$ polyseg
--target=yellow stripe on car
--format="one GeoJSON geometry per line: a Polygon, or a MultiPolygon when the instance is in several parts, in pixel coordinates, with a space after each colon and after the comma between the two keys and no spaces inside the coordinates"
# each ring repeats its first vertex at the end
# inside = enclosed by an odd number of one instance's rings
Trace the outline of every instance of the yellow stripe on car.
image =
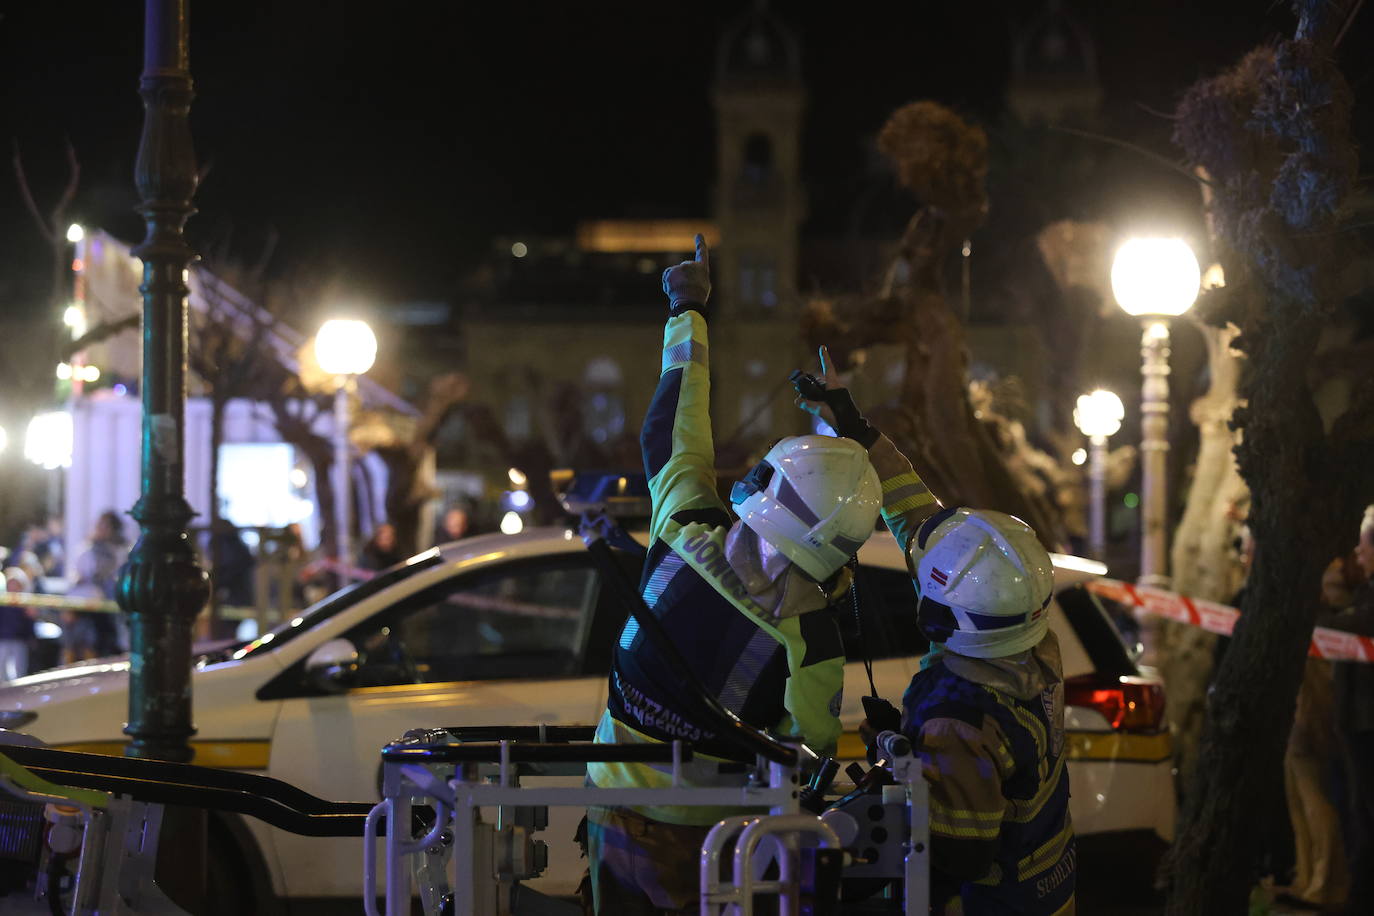
{"type": "MultiPolygon", "coordinates": [[[[192,763],[201,766],[240,770],[267,770],[270,757],[270,741],[255,739],[230,739],[226,740],[193,740],[189,742],[194,754],[192,763]]],[[[53,749],[110,756],[123,756],[126,743],[118,741],[78,742],[53,745],[53,749]]]]}
{"type": "Polygon", "coordinates": [[[1070,760],[1093,761],[1115,761],[1156,763],[1168,760],[1173,756],[1170,735],[1166,732],[1155,734],[1104,733],[1090,732],[1068,732],[1068,756],[1070,760]]]}

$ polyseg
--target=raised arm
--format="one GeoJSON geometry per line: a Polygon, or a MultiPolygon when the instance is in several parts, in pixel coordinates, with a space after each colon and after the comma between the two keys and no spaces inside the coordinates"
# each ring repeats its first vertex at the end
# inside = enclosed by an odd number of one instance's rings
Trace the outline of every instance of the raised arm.
{"type": "Polygon", "coordinates": [[[922,522],[941,508],[941,504],[920,479],[910,462],[889,439],[869,424],[860,412],[834,369],[826,347],[820,347],[822,378],[818,379],[795,372],[793,379],[798,391],[797,406],[823,419],[841,436],[852,438],[864,445],[881,482],[883,494],[882,516],[904,553],[912,536],[922,522]]]}
{"type": "Polygon", "coordinates": [[[709,415],[709,375],[707,322],[703,312],[710,293],[709,252],[702,236],[696,236],[696,258],[668,269],[663,276],[663,287],[670,300],[670,317],[665,328],[661,376],[641,430],[640,442],[652,500],[650,535],[656,540],[669,517],[683,510],[710,507],[725,509],[716,492],[714,447],[709,415]]]}

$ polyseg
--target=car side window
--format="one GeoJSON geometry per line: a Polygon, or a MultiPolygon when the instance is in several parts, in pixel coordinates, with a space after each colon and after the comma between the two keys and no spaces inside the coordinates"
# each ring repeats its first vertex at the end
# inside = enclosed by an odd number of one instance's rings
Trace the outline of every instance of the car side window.
{"type": "Polygon", "coordinates": [[[847,661],[861,661],[866,651],[873,660],[889,658],[919,656],[928,650],[929,644],[916,625],[917,596],[910,577],[906,572],[870,566],[860,566],[858,580],[858,592],[863,633],[862,638],[856,626],[852,603],[847,595],[838,605],[847,661]]]}
{"type": "Polygon", "coordinates": [[[595,570],[584,557],[508,564],[494,570],[461,576],[413,596],[348,634],[359,650],[359,686],[497,679],[569,677],[579,675],[600,584],[595,570]]]}

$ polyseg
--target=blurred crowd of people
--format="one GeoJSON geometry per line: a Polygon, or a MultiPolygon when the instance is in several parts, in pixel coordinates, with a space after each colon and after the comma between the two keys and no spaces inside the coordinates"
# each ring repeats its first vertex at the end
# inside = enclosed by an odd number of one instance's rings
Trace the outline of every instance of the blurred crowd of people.
{"type": "MultiPolygon", "coordinates": [[[[73,578],[69,583],[63,576],[66,559],[62,523],[58,517],[26,528],[14,548],[4,551],[4,566],[0,573],[7,593],[52,594],[103,601],[113,599],[118,571],[127,557],[129,545],[122,516],[113,510],[101,513],[89,537],[71,565],[73,578]]],[[[120,614],[48,609],[7,604],[0,606],[0,681],[9,680],[41,668],[115,654],[128,648],[127,628],[120,614]],[[38,640],[41,625],[48,624],[54,639],[38,640]]]]}
{"type": "MultiPolygon", "coordinates": [[[[332,564],[322,564],[323,551],[307,547],[300,524],[273,531],[260,531],[253,546],[231,522],[220,519],[198,539],[205,567],[214,571],[212,581],[217,608],[257,607],[261,603],[278,609],[303,607],[329,593],[344,580],[332,564]]],[[[102,601],[114,600],[117,577],[130,549],[129,522],[120,512],[103,511],[71,565],[67,561],[62,520],[56,517],[27,527],[12,548],[0,547],[0,584],[7,593],[64,596],[102,601]]],[[[0,683],[44,668],[129,651],[127,625],[121,613],[59,610],[0,603],[0,683]]],[[[395,525],[387,521],[379,525],[357,555],[356,571],[379,571],[404,560],[408,555],[400,543],[395,525]]],[[[457,541],[469,534],[469,511],[455,504],[444,511],[434,531],[434,544],[457,541]]],[[[211,637],[232,637],[235,621],[229,620],[211,637]]]]}

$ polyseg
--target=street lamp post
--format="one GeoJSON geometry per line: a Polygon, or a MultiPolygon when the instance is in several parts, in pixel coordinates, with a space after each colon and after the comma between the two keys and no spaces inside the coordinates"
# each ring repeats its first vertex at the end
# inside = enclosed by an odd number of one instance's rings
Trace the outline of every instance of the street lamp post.
{"type": "Polygon", "coordinates": [[[1090,440],[1089,480],[1090,484],[1089,527],[1090,553],[1099,560],[1104,559],[1106,550],[1106,531],[1105,514],[1106,490],[1107,438],[1119,430],[1124,416],[1124,407],[1118,395],[1104,389],[1097,389],[1089,394],[1079,396],[1073,415],[1076,426],[1090,440]]]}
{"type": "Polygon", "coordinates": [[[316,336],[315,345],[316,357],[322,370],[336,378],[334,429],[334,483],[336,550],[337,558],[342,567],[347,568],[353,563],[350,545],[351,514],[349,454],[350,398],[355,390],[357,377],[369,370],[375,361],[377,342],[372,330],[363,320],[331,319],[323,324],[316,336]]]}
{"type": "Polygon", "coordinates": [[[1169,582],[1167,565],[1166,492],[1170,319],[1185,313],[1195,301],[1200,287],[1200,268],[1191,248],[1181,239],[1144,238],[1127,241],[1116,254],[1110,274],[1114,296],[1125,312],[1142,320],[1142,509],[1141,584],[1165,587],[1169,582]]]}
{"type": "Polygon", "coordinates": [[[187,0],[145,0],[144,67],[139,87],[145,114],[134,174],[141,200],[138,210],[146,222],[146,237],[134,251],[143,261],[143,321],[141,497],[131,512],[142,530],[116,585],[117,602],[129,616],[132,660],[129,697],[128,756],[185,762],[191,760],[191,634],[193,620],[205,605],[209,591],[207,576],[198,564],[185,528],[194,514],[184,496],[184,419],[185,415],[188,270],[193,254],[184,237],[184,223],[192,215],[197,173],[188,120],[193,91],[189,72],[187,0]]]}

